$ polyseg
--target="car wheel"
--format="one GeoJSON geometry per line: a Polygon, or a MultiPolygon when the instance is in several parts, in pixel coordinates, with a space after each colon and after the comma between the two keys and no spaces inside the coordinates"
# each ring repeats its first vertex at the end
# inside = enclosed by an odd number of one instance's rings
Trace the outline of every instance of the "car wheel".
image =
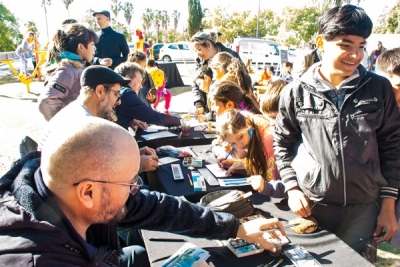
{"type": "Polygon", "coordinates": [[[167,62],[171,62],[172,61],[170,56],[166,55],[164,57],[163,55],[162,61],[167,62]]]}

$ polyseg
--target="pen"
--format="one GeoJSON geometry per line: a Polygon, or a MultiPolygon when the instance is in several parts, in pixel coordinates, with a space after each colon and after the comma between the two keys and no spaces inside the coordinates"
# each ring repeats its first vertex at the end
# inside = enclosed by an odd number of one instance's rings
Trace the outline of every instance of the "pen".
{"type": "Polygon", "coordinates": [[[149,238],[149,241],[162,242],[186,242],[186,240],[182,239],[165,238],[164,238],[149,238]]]}
{"type": "Polygon", "coordinates": [[[283,261],[282,257],[276,264],[271,267],[278,267],[283,261]]]}
{"type": "MultiPolygon", "coordinates": [[[[224,159],[224,161],[228,159],[227,158],[233,153],[234,148],[232,146],[232,148],[229,152],[224,159]]],[[[223,168],[222,161],[220,167],[223,168]]]]}
{"type": "Polygon", "coordinates": [[[187,174],[187,176],[189,180],[191,186],[193,186],[193,184],[189,174],[187,174]]]}

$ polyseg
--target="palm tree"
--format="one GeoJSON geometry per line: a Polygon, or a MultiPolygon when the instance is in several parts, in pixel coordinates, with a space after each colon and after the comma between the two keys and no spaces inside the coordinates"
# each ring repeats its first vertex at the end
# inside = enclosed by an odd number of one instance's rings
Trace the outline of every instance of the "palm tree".
{"type": "Polygon", "coordinates": [[[69,5],[74,1],[72,0],[62,0],[63,4],[64,3],[66,10],[67,8],[68,17],[69,19],[69,5]]]}
{"type": "Polygon", "coordinates": [[[161,28],[163,31],[163,41],[165,44],[168,34],[167,35],[168,30],[168,27],[170,18],[167,12],[168,11],[163,10],[162,12],[161,21],[161,28]]]}
{"type": "Polygon", "coordinates": [[[158,40],[159,34],[159,30],[161,25],[162,17],[163,17],[162,15],[162,11],[160,10],[155,10],[154,13],[153,26],[155,27],[156,33],[156,43],[158,43],[159,39],[158,40]]]}
{"type": "Polygon", "coordinates": [[[125,2],[123,9],[124,13],[124,17],[128,25],[128,30],[130,36],[131,34],[130,26],[133,12],[133,10],[134,8],[132,3],[128,2],[125,2]]]}
{"type": "Polygon", "coordinates": [[[42,0],[41,7],[43,7],[45,12],[46,27],[47,39],[49,40],[48,24],[47,15],[47,6],[50,6],[51,4],[51,0],[42,0]]]}
{"type": "Polygon", "coordinates": [[[85,14],[81,21],[87,23],[90,29],[95,30],[93,31],[98,31],[99,29],[95,20],[92,14],[95,12],[93,9],[89,9],[85,11],[85,14]]]}
{"type": "Polygon", "coordinates": [[[179,10],[174,10],[172,14],[172,17],[174,21],[174,28],[175,32],[177,30],[178,22],[180,18],[180,12],[177,11],[179,10]]]}
{"type": "Polygon", "coordinates": [[[119,12],[123,9],[122,4],[120,1],[116,0],[111,0],[111,10],[114,15],[115,19],[116,19],[119,12]]]}
{"type": "Polygon", "coordinates": [[[144,31],[146,36],[149,36],[149,31],[152,24],[154,18],[154,14],[152,9],[148,8],[147,8],[142,16],[142,23],[144,26],[144,31]]]}

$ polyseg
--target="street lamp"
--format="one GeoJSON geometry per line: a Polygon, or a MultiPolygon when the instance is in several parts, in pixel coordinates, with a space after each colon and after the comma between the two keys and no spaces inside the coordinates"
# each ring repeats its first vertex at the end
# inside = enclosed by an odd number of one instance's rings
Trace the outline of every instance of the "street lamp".
{"type": "Polygon", "coordinates": [[[258,2],[258,10],[257,21],[256,34],[256,38],[258,38],[259,30],[259,23],[260,9],[260,0],[258,2]]]}

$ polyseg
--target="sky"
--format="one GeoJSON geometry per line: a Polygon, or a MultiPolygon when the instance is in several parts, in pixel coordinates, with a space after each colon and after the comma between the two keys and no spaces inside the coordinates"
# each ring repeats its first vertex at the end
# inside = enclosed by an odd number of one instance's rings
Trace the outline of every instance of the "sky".
{"type": "MultiPolygon", "coordinates": [[[[219,6],[228,8],[229,11],[235,11],[240,12],[248,10],[256,14],[258,9],[258,5],[260,2],[260,9],[270,9],[279,14],[285,6],[300,7],[305,5],[310,1],[306,0],[246,0],[244,6],[244,1],[234,0],[200,0],[203,9],[206,8],[213,10],[219,6]]],[[[14,15],[18,19],[21,26],[21,32],[26,32],[26,27],[22,26],[28,21],[35,21],[40,33],[40,41],[47,40],[44,10],[41,6],[42,0],[0,0],[14,15]]],[[[141,24],[140,19],[146,8],[165,10],[171,15],[174,10],[178,10],[181,14],[178,30],[183,30],[187,24],[188,13],[187,6],[188,0],[130,0],[134,7],[134,12],[131,25],[131,29],[141,28],[141,24]]],[[[111,0],[74,0],[69,8],[69,18],[81,19],[84,15],[86,10],[91,9],[96,11],[107,10],[111,11],[111,0]]],[[[62,21],[68,18],[68,14],[62,0],[51,0],[51,5],[47,8],[48,14],[49,33],[50,37],[61,24],[62,21]]],[[[382,12],[385,6],[393,7],[397,0],[379,0],[379,5],[376,0],[362,0],[360,5],[364,8],[374,23],[375,23],[382,12]]],[[[118,16],[118,20],[122,23],[126,24],[125,20],[121,11],[118,16]]],[[[126,0],[121,0],[122,4],[126,0]]],[[[173,22],[170,24],[172,28],[173,22]]]]}

